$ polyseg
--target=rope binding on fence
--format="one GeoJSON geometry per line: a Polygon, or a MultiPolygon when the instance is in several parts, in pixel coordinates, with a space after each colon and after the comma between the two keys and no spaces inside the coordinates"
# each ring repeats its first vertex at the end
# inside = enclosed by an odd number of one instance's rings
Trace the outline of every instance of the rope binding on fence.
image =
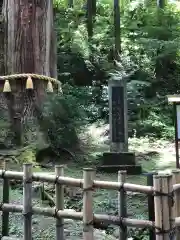
{"type": "Polygon", "coordinates": [[[33,80],[31,79],[42,80],[47,81],[47,92],[52,92],[54,91],[53,87],[53,83],[55,85],[57,85],[59,93],[60,92],[62,92],[61,86],[61,82],[54,78],[52,78],[48,76],[31,73],[24,73],[20,74],[13,74],[4,76],[0,76],[0,81],[5,81],[3,89],[3,92],[7,93],[11,92],[11,88],[9,80],[10,81],[12,80],[26,78],[26,89],[28,90],[32,90],[34,88],[33,84],[33,80]]]}

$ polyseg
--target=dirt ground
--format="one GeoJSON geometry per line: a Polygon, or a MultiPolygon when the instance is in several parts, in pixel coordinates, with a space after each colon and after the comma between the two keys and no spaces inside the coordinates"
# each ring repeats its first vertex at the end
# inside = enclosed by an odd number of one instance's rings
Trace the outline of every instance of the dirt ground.
{"type": "MultiPolygon", "coordinates": [[[[175,168],[175,157],[174,144],[167,141],[152,141],[147,138],[141,139],[130,139],[130,150],[135,151],[137,162],[142,165],[143,171],[150,171],[154,170],[161,171],[168,171],[171,169],[175,168]]],[[[116,214],[117,210],[117,191],[97,190],[94,193],[94,212],[97,213],[116,214]]],[[[41,216],[33,216],[33,235],[34,239],[52,240],[55,239],[55,219],[41,216]]],[[[127,192],[128,200],[128,217],[133,218],[144,219],[148,219],[147,196],[140,194],[127,192]]],[[[65,239],[70,240],[78,240],[82,239],[82,223],[71,220],[65,221],[65,239]]],[[[19,214],[10,214],[10,235],[20,237],[22,237],[23,231],[23,217],[19,214]]],[[[96,230],[96,239],[117,239],[118,228],[110,228],[107,232],[96,230]]],[[[70,165],[65,167],[65,175],[73,177],[82,177],[82,167],[71,163],[70,165]]],[[[10,193],[10,202],[18,204],[22,204],[22,191],[21,187],[16,189],[12,189],[10,193]]],[[[146,176],[142,174],[143,175],[131,176],[126,177],[128,183],[146,184],[146,176]]],[[[117,174],[96,173],[96,179],[100,180],[117,181],[117,174]]],[[[66,208],[77,209],[77,203],[80,209],[82,205],[82,200],[74,201],[68,200],[65,204],[66,208]]],[[[43,204],[40,199],[37,197],[33,199],[33,204],[37,206],[42,206],[43,204]]],[[[2,194],[0,194],[0,201],[2,201],[2,194]]],[[[2,186],[1,184],[0,193],[2,193],[2,186]]],[[[50,169],[51,172],[54,169],[50,169]]],[[[146,239],[145,235],[144,239],[146,239]]],[[[0,224],[1,226],[1,219],[0,224]]]]}

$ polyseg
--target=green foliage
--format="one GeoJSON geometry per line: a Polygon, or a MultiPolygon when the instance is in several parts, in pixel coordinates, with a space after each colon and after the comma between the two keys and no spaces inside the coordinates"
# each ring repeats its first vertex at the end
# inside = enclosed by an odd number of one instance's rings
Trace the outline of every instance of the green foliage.
{"type": "MultiPolygon", "coordinates": [[[[67,84],[63,86],[63,94],[59,93],[58,95],[50,95],[44,105],[42,126],[47,133],[48,131],[48,138],[51,144],[54,149],[65,148],[72,148],[72,147],[76,148],[78,145],[78,135],[84,127],[86,120],[85,113],[83,109],[83,106],[77,97],[73,88],[67,84]]],[[[82,91],[81,94],[82,96],[82,91]]]]}
{"type": "Polygon", "coordinates": [[[148,2],[136,1],[123,3],[121,15],[121,42],[122,48],[121,59],[122,67],[117,69],[113,63],[113,49],[114,39],[113,10],[112,1],[107,0],[97,1],[97,12],[94,22],[93,36],[91,40],[88,39],[86,23],[86,7],[83,1],[74,1],[74,8],[68,8],[66,0],[55,0],[56,22],[55,20],[58,37],[58,73],[62,82],[71,84],[72,86],[79,81],[86,83],[92,82],[95,85],[101,86],[99,88],[93,87],[78,88],[74,87],[70,94],[76,95],[76,104],[83,109],[82,120],[84,116],[89,123],[101,119],[108,121],[108,102],[107,91],[102,85],[107,82],[108,78],[114,76],[118,78],[124,74],[124,72],[128,75],[132,71],[128,84],[129,128],[130,135],[136,132],[137,136],[144,136],[149,135],[158,137],[169,138],[173,137],[172,124],[172,108],[167,106],[166,95],[169,94],[177,93],[180,86],[179,76],[180,68],[179,40],[180,36],[179,22],[180,18],[179,10],[176,5],[172,4],[167,5],[164,9],[159,9],[152,3],[148,2]]]}

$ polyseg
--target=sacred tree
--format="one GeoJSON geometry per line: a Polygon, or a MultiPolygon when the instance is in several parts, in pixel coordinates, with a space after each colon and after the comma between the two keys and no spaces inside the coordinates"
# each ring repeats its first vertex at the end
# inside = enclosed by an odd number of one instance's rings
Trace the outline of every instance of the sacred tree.
{"type": "Polygon", "coordinates": [[[53,25],[53,1],[45,0],[5,0],[0,2],[2,10],[0,40],[0,55],[4,56],[1,61],[0,71],[1,101],[1,107],[8,110],[9,115],[13,132],[15,133],[15,138],[16,144],[21,145],[22,141],[23,126],[27,119],[34,117],[40,118],[41,106],[45,98],[47,90],[50,92],[60,89],[60,82],[56,80],[57,76],[56,49],[56,38],[53,25]]]}

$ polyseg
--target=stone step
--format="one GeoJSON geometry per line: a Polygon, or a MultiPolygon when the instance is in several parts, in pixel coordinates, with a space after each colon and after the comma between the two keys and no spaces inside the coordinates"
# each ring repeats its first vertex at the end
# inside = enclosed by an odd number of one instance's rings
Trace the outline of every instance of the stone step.
{"type": "Polygon", "coordinates": [[[127,172],[127,174],[132,175],[137,175],[142,173],[142,167],[139,165],[103,165],[99,167],[98,166],[97,171],[111,173],[116,173],[120,170],[126,170],[127,172]]]}

